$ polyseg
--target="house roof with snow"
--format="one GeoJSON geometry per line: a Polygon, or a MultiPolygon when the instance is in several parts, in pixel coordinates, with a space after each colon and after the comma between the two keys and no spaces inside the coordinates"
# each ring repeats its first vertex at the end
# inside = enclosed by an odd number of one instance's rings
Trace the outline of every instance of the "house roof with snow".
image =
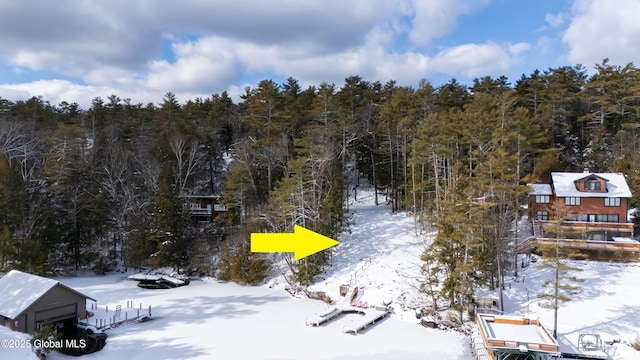
{"type": "Polygon", "coordinates": [[[0,279],[0,294],[3,294],[0,298],[0,316],[11,319],[14,319],[30,307],[35,302],[54,287],[59,286],[63,287],[68,290],[91,300],[96,301],[93,298],[86,296],[56,280],[46,278],[15,270],[12,270],[0,279]]]}
{"type": "Polygon", "coordinates": [[[631,198],[632,196],[630,189],[626,181],[624,174],[620,173],[592,173],[586,172],[582,173],[574,172],[552,172],[551,174],[554,191],[557,197],[596,197],[601,198],[605,197],[612,198],[631,198]],[[588,177],[596,177],[605,181],[606,187],[606,192],[585,192],[581,191],[576,187],[576,183],[588,177]]]}
{"type": "Polygon", "coordinates": [[[528,195],[553,195],[552,189],[550,184],[528,184],[528,185],[531,189],[531,190],[528,195]]]}

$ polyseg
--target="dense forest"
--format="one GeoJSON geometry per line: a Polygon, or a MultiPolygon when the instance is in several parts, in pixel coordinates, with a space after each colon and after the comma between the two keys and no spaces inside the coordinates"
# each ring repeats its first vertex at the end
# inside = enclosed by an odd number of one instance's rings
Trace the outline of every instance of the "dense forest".
{"type": "MultiPolygon", "coordinates": [[[[567,66],[530,73],[511,84],[507,78],[476,78],[469,87],[454,80],[436,86],[423,79],[417,89],[362,79],[358,76],[347,77],[341,86],[324,83],[304,89],[291,77],[283,85],[267,79],[246,90],[237,104],[226,92],[180,104],[173,93],[167,93],[159,104],[143,104],[113,95],[94,99],[87,110],[73,102],[54,105],[38,97],[16,102],[0,100],[0,272],[13,268],[41,274],[88,269],[103,273],[122,265],[132,267],[166,267],[216,276],[242,283],[258,283],[267,275],[274,257],[250,252],[249,237],[252,232],[291,232],[295,223],[333,238],[348,227],[347,200],[364,181],[376,189],[376,202],[388,204],[393,211],[407,211],[415,217],[416,234],[437,230],[435,241],[422,255],[426,294],[452,300],[469,295],[476,284],[497,284],[513,264],[514,219],[521,214],[530,182],[545,181],[551,171],[624,171],[633,192],[632,207],[640,204],[640,70],[633,65],[614,66],[605,59],[590,76],[583,66],[567,66]],[[227,211],[205,227],[191,220],[184,203],[192,195],[219,195],[227,211]]],[[[295,283],[309,283],[330,261],[330,250],[296,262],[284,255],[295,283]]]]}

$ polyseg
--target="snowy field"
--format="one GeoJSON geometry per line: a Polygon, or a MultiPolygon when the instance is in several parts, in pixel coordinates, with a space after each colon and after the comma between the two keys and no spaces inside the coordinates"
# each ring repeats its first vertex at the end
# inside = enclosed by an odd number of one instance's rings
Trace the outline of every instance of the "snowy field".
{"type": "MultiPolygon", "coordinates": [[[[413,308],[425,305],[427,300],[416,289],[419,276],[419,255],[432,234],[416,235],[412,218],[404,213],[392,214],[381,196],[382,205],[374,206],[372,193],[359,191],[357,201],[350,204],[351,232],[341,235],[333,257],[333,265],[310,290],[325,291],[333,300],[340,301],[339,286],[345,284],[365,290],[361,300],[371,305],[392,301],[393,315],[358,335],[343,334],[342,327],[358,322],[358,315],[346,315],[324,326],[312,327],[305,325],[306,319],[325,312],[330,308],[320,301],[294,297],[284,290],[285,284],[281,276],[275,276],[262,286],[244,287],[229,283],[219,283],[213,279],[194,280],[187,286],[164,290],[141,289],[132,281],[126,280],[127,274],[117,274],[59,279],[64,283],[98,300],[100,307],[121,305],[124,309],[128,301],[152,308],[153,320],[142,323],[132,323],[108,330],[107,345],[101,351],[82,357],[86,359],[312,359],[335,360],[360,359],[370,360],[395,359],[472,359],[468,338],[457,333],[428,329],[418,325],[413,308]]],[[[598,333],[606,340],[633,341],[640,330],[640,266],[633,264],[613,264],[589,262],[575,262],[585,270],[577,276],[587,279],[581,285],[583,291],[559,310],[559,336],[575,343],[580,333],[598,333]]],[[[552,313],[539,307],[536,297],[542,281],[550,276],[548,272],[538,270],[532,265],[519,271],[519,281],[511,278],[504,293],[505,310],[510,313],[538,318],[548,327],[552,326],[552,313]]],[[[612,359],[640,359],[640,354],[624,344],[617,344],[608,349],[612,359]]],[[[32,354],[24,353],[20,356],[0,348],[0,359],[25,359],[32,354]]],[[[0,338],[25,336],[19,333],[0,332],[0,338]]],[[[73,358],[54,352],[48,358],[56,360],[73,358]]]]}

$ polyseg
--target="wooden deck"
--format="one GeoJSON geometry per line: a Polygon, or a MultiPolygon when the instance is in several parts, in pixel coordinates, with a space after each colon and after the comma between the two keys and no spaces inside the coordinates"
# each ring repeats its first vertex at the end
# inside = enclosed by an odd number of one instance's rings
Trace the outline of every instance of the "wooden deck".
{"type": "Polygon", "coordinates": [[[516,246],[516,253],[525,253],[530,251],[538,245],[547,244],[558,244],[565,248],[570,248],[582,250],[599,251],[605,251],[620,252],[640,254],[640,242],[636,241],[599,241],[591,240],[569,239],[557,239],[551,238],[531,237],[516,246]]]}
{"type": "MultiPolygon", "coordinates": [[[[613,231],[615,232],[629,234],[629,236],[633,236],[634,224],[630,222],[624,223],[591,222],[579,221],[563,221],[561,225],[562,228],[571,231],[584,233],[598,231],[613,231]]],[[[535,230],[546,229],[554,223],[553,220],[538,220],[534,219],[531,223],[535,230]]],[[[534,234],[539,235],[539,232],[534,234]]]]}

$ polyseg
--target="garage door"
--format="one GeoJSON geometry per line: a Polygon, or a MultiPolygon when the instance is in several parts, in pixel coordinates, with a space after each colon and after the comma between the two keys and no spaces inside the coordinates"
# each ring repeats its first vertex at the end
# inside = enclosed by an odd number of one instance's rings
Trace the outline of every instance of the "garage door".
{"type": "Polygon", "coordinates": [[[75,302],[74,304],[65,305],[50,309],[38,311],[35,314],[35,320],[37,324],[42,322],[47,323],[71,318],[75,319],[77,314],[75,302]]]}

